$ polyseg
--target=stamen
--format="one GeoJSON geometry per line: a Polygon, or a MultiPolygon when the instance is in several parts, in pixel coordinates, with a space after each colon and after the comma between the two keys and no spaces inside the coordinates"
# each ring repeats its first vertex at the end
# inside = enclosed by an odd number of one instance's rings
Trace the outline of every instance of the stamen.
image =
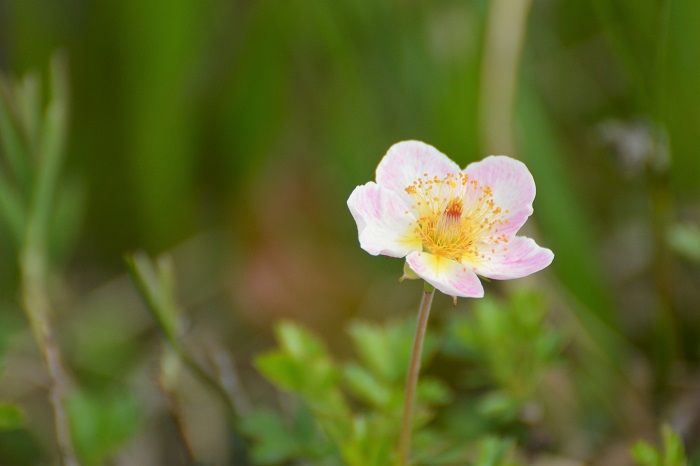
{"type": "Polygon", "coordinates": [[[489,250],[495,254],[494,245],[507,242],[506,234],[498,235],[498,225],[508,222],[507,215],[510,210],[504,210],[494,202],[492,189],[461,172],[457,174],[451,173],[442,178],[425,173],[422,178],[417,179],[404,190],[417,201],[410,207],[418,219],[414,233],[423,245],[424,250],[433,254],[462,262],[482,262],[488,258],[480,251],[489,250]]]}

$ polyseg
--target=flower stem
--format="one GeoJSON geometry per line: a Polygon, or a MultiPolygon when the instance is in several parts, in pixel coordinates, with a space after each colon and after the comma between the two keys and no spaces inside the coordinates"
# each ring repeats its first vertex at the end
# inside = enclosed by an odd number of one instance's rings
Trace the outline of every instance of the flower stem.
{"type": "Polygon", "coordinates": [[[399,443],[399,466],[405,466],[409,464],[413,411],[415,399],[415,395],[420,368],[422,349],[434,292],[434,288],[426,283],[425,290],[422,299],[420,307],[408,373],[406,380],[405,398],[404,402],[402,422],[399,443]]]}

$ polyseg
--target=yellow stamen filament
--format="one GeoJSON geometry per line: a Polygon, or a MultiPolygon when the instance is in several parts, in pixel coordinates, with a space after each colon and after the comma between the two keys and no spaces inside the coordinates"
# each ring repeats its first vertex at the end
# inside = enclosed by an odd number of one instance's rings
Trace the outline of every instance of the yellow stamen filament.
{"type": "Polygon", "coordinates": [[[481,251],[496,252],[496,245],[508,243],[506,235],[498,232],[498,227],[508,223],[507,216],[510,212],[496,205],[493,199],[493,193],[490,187],[478,182],[462,172],[455,174],[447,174],[443,179],[436,176],[430,178],[427,173],[405,188],[406,192],[414,198],[415,202],[411,207],[418,219],[414,226],[413,233],[423,246],[423,250],[435,255],[463,262],[472,263],[482,262],[488,258],[481,251]]]}

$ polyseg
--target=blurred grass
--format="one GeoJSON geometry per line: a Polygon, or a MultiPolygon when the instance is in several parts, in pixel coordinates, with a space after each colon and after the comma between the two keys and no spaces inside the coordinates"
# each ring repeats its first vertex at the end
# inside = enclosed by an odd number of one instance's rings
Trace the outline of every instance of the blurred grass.
{"type": "Polygon", "coordinates": [[[191,231],[197,197],[195,193],[196,163],[197,153],[193,142],[197,116],[193,86],[200,47],[203,8],[197,3],[185,0],[143,2],[135,0],[121,2],[122,13],[119,34],[123,37],[121,78],[127,91],[124,97],[125,145],[132,181],[130,199],[137,207],[137,219],[147,235],[146,246],[158,248],[164,245],[171,245],[180,237],[177,233],[191,231]]]}

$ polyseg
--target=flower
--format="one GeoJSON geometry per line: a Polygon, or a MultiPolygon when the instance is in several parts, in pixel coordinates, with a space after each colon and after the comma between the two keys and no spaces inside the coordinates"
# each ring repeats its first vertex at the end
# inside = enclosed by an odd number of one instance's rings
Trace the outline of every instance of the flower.
{"type": "Polygon", "coordinates": [[[406,263],[415,274],[445,294],[455,297],[483,297],[484,291],[478,276],[494,279],[515,279],[534,273],[548,266],[553,260],[553,252],[537,245],[533,239],[515,235],[533,211],[532,204],[536,191],[532,175],[522,162],[506,156],[490,156],[461,170],[458,165],[432,146],[418,141],[403,141],[392,146],[376,168],[376,181],[355,188],[347,202],[358,227],[360,245],[367,253],[407,259],[406,263]]]}

